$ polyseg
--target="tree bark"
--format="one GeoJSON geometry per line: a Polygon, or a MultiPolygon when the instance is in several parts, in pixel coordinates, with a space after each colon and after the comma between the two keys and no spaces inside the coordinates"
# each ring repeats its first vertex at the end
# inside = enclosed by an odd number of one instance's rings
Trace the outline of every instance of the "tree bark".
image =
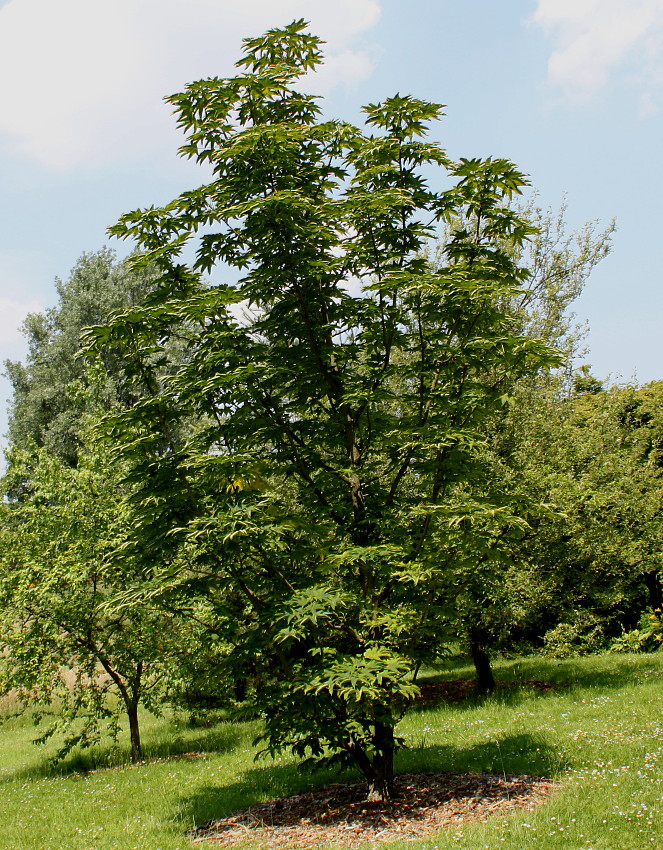
{"type": "Polygon", "coordinates": [[[659,608],[663,606],[663,596],[660,579],[658,571],[651,571],[643,575],[644,581],[648,591],[650,608],[654,609],[659,608]]]}
{"type": "Polygon", "coordinates": [[[371,763],[372,775],[368,777],[368,801],[390,801],[394,795],[394,732],[393,725],[375,722],[373,740],[376,751],[371,763]]]}
{"type": "Polygon", "coordinates": [[[493,692],[495,688],[495,682],[491,667],[489,656],[484,647],[485,636],[482,630],[472,628],[469,633],[470,641],[470,649],[476,672],[477,690],[479,694],[485,695],[493,692]]]}
{"type": "Polygon", "coordinates": [[[143,754],[140,736],[140,732],[138,716],[138,701],[132,700],[126,707],[130,730],[131,754],[131,759],[133,764],[143,761],[143,754]]]}

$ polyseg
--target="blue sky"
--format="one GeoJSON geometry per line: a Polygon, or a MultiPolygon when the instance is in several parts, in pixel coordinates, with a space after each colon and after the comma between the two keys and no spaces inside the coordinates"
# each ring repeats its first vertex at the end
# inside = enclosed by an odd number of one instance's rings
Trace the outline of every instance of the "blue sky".
{"type": "MultiPolygon", "coordinates": [[[[203,180],[196,167],[175,157],[180,139],[162,98],[191,80],[213,74],[228,75],[240,53],[240,39],[304,16],[327,42],[328,62],[309,87],[325,97],[327,114],[358,121],[360,105],[400,92],[445,103],[447,116],[432,133],[453,156],[507,156],[529,175],[543,205],[557,207],[566,192],[570,227],[595,219],[618,219],[613,251],[593,274],[574,311],[590,325],[588,360],[597,376],[649,381],[663,378],[661,318],[663,294],[660,254],[663,126],[663,0],[409,0],[132,0],[0,0],[0,358],[21,359],[26,351],[18,329],[26,312],[54,304],[54,277],[66,278],[79,255],[109,243],[104,230],[125,210],[164,202],[203,180]]],[[[0,409],[10,388],[1,381],[0,409]]],[[[115,245],[121,255],[129,246],[115,245]]]]}

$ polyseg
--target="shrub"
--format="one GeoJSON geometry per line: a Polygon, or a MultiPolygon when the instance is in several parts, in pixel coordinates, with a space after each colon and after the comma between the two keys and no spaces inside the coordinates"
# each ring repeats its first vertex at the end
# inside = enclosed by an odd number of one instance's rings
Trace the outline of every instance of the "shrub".
{"type": "Polygon", "coordinates": [[[602,620],[596,615],[587,611],[575,611],[574,622],[562,622],[546,633],[544,639],[543,654],[558,658],[565,658],[577,655],[589,654],[599,651],[605,647],[606,639],[602,620]]]}
{"type": "Polygon", "coordinates": [[[610,652],[656,652],[663,641],[663,624],[661,620],[661,608],[656,608],[653,613],[646,612],[642,614],[637,628],[624,633],[611,644],[610,652]]]}

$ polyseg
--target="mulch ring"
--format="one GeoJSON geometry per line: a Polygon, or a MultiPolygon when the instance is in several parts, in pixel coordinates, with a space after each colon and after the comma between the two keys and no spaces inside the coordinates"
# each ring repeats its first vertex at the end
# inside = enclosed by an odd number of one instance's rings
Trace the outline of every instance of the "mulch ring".
{"type": "MultiPolygon", "coordinates": [[[[421,694],[416,699],[415,704],[421,707],[429,707],[443,702],[458,703],[476,694],[476,679],[452,679],[436,682],[417,682],[421,694]]],[[[497,681],[497,692],[506,690],[525,689],[539,693],[549,693],[565,686],[559,683],[554,683],[538,680],[520,680],[512,682],[497,681]]]]}
{"type": "Polygon", "coordinates": [[[423,838],[445,827],[460,826],[519,809],[531,810],[545,800],[556,787],[552,780],[535,776],[438,773],[398,776],[395,782],[396,798],[388,803],[367,801],[365,783],[333,784],[305,793],[262,803],[223,819],[204,825],[188,833],[195,843],[213,847],[231,847],[246,841],[263,848],[312,848],[321,846],[351,848],[397,840],[423,838]]]}

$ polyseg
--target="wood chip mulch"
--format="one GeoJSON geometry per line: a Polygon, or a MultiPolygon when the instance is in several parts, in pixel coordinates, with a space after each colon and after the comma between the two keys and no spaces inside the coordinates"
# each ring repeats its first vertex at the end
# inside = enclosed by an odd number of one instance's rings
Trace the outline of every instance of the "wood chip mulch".
{"type": "Polygon", "coordinates": [[[212,847],[230,847],[246,842],[262,847],[275,848],[358,847],[389,841],[423,838],[445,827],[460,826],[518,809],[531,810],[548,798],[556,786],[552,780],[535,776],[438,773],[432,774],[403,775],[396,778],[396,797],[391,803],[367,802],[365,783],[334,784],[302,794],[268,801],[193,830],[188,836],[197,844],[212,847]]]}

